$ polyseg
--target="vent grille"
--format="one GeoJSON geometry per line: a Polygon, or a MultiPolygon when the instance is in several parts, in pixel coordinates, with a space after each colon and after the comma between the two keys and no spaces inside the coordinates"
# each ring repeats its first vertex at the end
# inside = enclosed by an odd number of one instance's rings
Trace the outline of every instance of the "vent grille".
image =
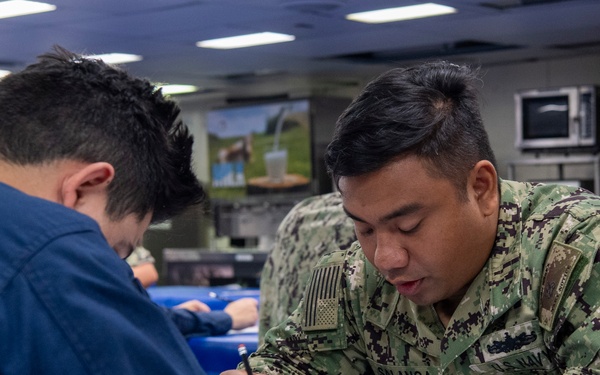
{"type": "Polygon", "coordinates": [[[568,2],[574,0],[497,0],[495,1],[488,1],[480,3],[481,6],[502,10],[521,7],[528,6],[541,5],[555,3],[568,2]]]}
{"type": "Polygon", "coordinates": [[[431,58],[465,54],[484,53],[504,50],[521,48],[521,46],[500,44],[475,40],[463,40],[461,41],[434,46],[427,46],[402,50],[394,50],[371,52],[365,52],[350,54],[337,55],[324,58],[326,60],[343,60],[361,63],[393,63],[399,61],[431,58]]]}

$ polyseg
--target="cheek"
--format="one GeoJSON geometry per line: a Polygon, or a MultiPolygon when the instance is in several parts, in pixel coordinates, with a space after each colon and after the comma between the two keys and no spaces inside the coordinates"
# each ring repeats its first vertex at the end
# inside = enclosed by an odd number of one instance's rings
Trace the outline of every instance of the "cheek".
{"type": "Polygon", "coordinates": [[[452,249],[455,248],[454,241],[454,233],[440,223],[436,225],[432,223],[428,223],[429,225],[417,234],[405,238],[403,242],[409,257],[410,263],[421,268],[426,268],[432,270],[441,270],[446,269],[449,263],[459,262],[463,261],[453,253],[452,249]]]}
{"type": "Polygon", "coordinates": [[[108,242],[120,255],[125,254],[136,244],[136,238],[140,238],[139,234],[140,230],[139,226],[133,223],[126,221],[120,222],[111,222],[106,232],[108,242]]]}
{"type": "Polygon", "coordinates": [[[461,273],[457,270],[464,268],[470,261],[469,256],[466,252],[469,247],[469,237],[478,235],[470,231],[468,226],[455,216],[445,221],[432,226],[432,230],[423,237],[422,241],[418,241],[415,245],[422,249],[419,253],[424,261],[443,272],[452,272],[461,273]]]}

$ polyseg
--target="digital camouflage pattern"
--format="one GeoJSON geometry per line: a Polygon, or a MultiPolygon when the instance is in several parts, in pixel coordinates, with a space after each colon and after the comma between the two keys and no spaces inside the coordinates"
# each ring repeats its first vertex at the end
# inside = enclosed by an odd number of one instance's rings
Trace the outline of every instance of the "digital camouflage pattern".
{"type": "Polygon", "coordinates": [[[305,297],[295,312],[283,323],[266,334],[265,342],[250,359],[254,371],[270,374],[475,374],[479,373],[568,374],[600,374],[600,270],[598,248],[600,236],[600,198],[584,190],[570,187],[502,181],[499,220],[496,241],[488,262],[474,280],[446,328],[441,325],[432,306],[418,306],[399,295],[395,288],[384,279],[365,258],[357,242],[348,251],[337,251],[322,258],[310,280],[305,297]]]}
{"type": "Polygon", "coordinates": [[[148,263],[154,264],[155,260],[150,251],[142,246],[137,246],[134,250],[126,259],[127,263],[132,267],[148,263]]]}
{"type": "Polygon", "coordinates": [[[353,222],[347,216],[342,208],[342,201],[339,193],[331,193],[303,199],[287,215],[279,226],[276,236],[275,245],[268,257],[262,272],[260,285],[261,295],[259,313],[259,341],[262,342],[264,335],[268,329],[282,322],[295,310],[302,297],[312,270],[323,255],[339,249],[347,249],[356,239],[353,222]]]}

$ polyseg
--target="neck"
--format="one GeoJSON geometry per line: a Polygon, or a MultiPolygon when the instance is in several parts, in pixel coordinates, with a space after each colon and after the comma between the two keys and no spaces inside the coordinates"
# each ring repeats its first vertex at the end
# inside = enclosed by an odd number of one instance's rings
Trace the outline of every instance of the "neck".
{"type": "Polygon", "coordinates": [[[461,302],[463,297],[468,289],[470,285],[470,283],[453,296],[447,299],[437,302],[433,306],[437,314],[440,321],[444,327],[447,327],[448,323],[461,302]]]}
{"type": "Polygon", "coordinates": [[[57,173],[58,164],[54,163],[50,164],[30,165],[25,166],[8,163],[2,161],[0,164],[0,182],[4,183],[27,194],[53,201],[57,201],[58,197],[58,193],[59,181],[57,173]]]}
{"type": "Polygon", "coordinates": [[[450,304],[446,301],[442,301],[434,304],[434,308],[441,323],[446,328],[454,312],[458,306],[458,304],[450,304]]]}

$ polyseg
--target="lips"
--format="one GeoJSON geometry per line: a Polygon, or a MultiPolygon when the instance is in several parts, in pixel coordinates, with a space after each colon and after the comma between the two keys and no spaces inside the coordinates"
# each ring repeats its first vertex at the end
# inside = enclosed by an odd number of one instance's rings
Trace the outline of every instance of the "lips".
{"type": "Polygon", "coordinates": [[[423,279],[420,279],[416,280],[396,283],[394,284],[399,293],[405,296],[411,296],[417,294],[420,288],[423,279]]]}

